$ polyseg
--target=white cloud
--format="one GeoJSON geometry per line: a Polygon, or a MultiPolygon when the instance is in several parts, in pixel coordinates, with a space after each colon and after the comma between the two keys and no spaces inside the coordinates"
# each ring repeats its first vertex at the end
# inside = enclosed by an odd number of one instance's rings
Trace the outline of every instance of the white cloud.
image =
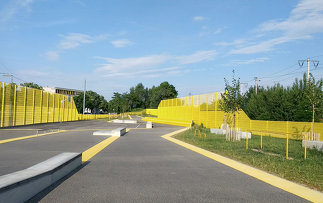
{"type": "Polygon", "coordinates": [[[270,59],[266,57],[261,57],[263,58],[259,58],[244,60],[235,60],[231,61],[228,65],[232,66],[233,65],[243,65],[257,63],[265,62],[266,61],[270,59]]]}
{"type": "Polygon", "coordinates": [[[142,77],[157,76],[168,74],[177,74],[184,69],[183,65],[188,64],[198,63],[199,62],[213,60],[215,57],[216,53],[213,49],[208,51],[198,51],[192,54],[183,56],[175,56],[163,54],[146,56],[142,57],[132,58],[121,58],[121,59],[101,57],[95,57],[98,59],[103,59],[107,63],[100,64],[96,71],[98,73],[103,76],[110,77],[119,77],[123,76],[132,77],[142,77]]]}
{"type": "Polygon", "coordinates": [[[57,61],[58,60],[60,56],[58,52],[54,51],[49,51],[45,53],[46,58],[50,61],[57,61]]]}
{"type": "Polygon", "coordinates": [[[184,56],[180,56],[176,57],[176,61],[177,60],[179,64],[186,64],[197,63],[197,62],[213,60],[217,54],[215,50],[209,50],[207,51],[198,51],[190,55],[184,56]]]}
{"type": "Polygon", "coordinates": [[[222,28],[218,28],[214,33],[214,34],[218,34],[222,32],[223,29],[222,28]]]}
{"type": "Polygon", "coordinates": [[[111,73],[113,73],[127,71],[125,70],[130,71],[136,69],[146,69],[148,68],[157,66],[164,63],[168,61],[169,57],[165,55],[153,55],[149,56],[134,58],[125,58],[121,59],[107,58],[102,58],[108,63],[102,65],[98,70],[101,71],[108,71],[111,73]]]}
{"type": "Polygon", "coordinates": [[[0,21],[1,23],[5,23],[8,21],[18,13],[22,11],[22,10],[29,11],[30,11],[30,5],[35,1],[33,0],[15,0],[10,2],[1,10],[0,11],[0,21]]]}
{"type": "Polygon", "coordinates": [[[114,47],[118,48],[122,48],[128,46],[130,46],[134,43],[126,39],[120,39],[122,40],[117,40],[110,42],[112,43],[114,47]]]}
{"type": "Polygon", "coordinates": [[[202,21],[206,20],[206,18],[202,16],[195,16],[194,18],[193,16],[193,21],[202,21]]]}
{"type": "Polygon", "coordinates": [[[59,35],[63,38],[60,42],[58,46],[61,49],[70,49],[75,48],[81,45],[82,44],[88,44],[96,42],[107,38],[107,35],[103,35],[91,36],[86,34],[78,33],[69,33],[66,35],[59,35]]]}
{"type": "Polygon", "coordinates": [[[292,10],[288,18],[283,20],[273,20],[266,22],[262,23],[256,30],[259,35],[267,38],[260,41],[256,41],[252,44],[246,44],[245,46],[234,49],[229,52],[232,54],[248,54],[265,52],[273,50],[274,47],[281,44],[298,40],[308,39],[312,38],[314,34],[323,32],[323,12],[323,0],[303,0],[292,10]],[[269,36],[279,36],[273,38],[269,36]]]}
{"type": "Polygon", "coordinates": [[[236,46],[246,43],[246,40],[244,39],[237,39],[239,40],[235,40],[231,42],[219,42],[213,43],[213,45],[218,46],[236,46]]]}

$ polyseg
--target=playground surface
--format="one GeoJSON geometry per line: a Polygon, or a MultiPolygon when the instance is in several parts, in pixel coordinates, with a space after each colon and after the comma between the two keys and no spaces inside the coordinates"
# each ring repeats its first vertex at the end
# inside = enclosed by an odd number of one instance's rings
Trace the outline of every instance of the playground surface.
{"type": "MultiPolygon", "coordinates": [[[[0,175],[11,173],[31,166],[63,152],[83,152],[108,138],[104,136],[92,136],[93,131],[113,129],[120,127],[128,128],[129,132],[112,143],[61,181],[37,195],[31,201],[52,202],[69,202],[73,201],[82,202],[306,202],[306,200],[280,189],[259,180],[169,141],[160,136],[182,129],[183,127],[155,124],[153,129],[145,129],[145,123],[131,124],[115,124],[100,120],[69,122],[61,124],[57,123],[18,127],[0,130],[0,140],[10,140],[0,145],[0,159],[2,163],[0,167],[0,175]]],[[[139,122],[140,118],[135,117],[139,122]]]]}

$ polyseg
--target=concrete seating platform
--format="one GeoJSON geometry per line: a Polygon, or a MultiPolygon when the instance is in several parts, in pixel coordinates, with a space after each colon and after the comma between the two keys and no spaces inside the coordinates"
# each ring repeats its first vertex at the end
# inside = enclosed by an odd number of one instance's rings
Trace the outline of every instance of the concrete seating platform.
{"type": "Polygon", "coordinates": [[[28,200],[43,190],[62,178],[77,168],[82,164],[82,153],[69,153],[65,152],[55,156],[45,161],[23,170],[12,173],[6,175],[0,176],[0,202],[24,202],[28,200]]]}
{"type": "Polygon", "coordinates": [[[97,131],[93,132],[93,135],[100,136],[119,136],[119,137],[124,135],[126,132],[126,128],[116,128],[116,129],[104,131],[97,131]]]}
{"type": "Polygon", "coordinates": [[[132,124],[136,124],[137,122],[137,120],[121,120],[115,119],[117,120],[112,120],[112,123],[123,123],[132,124]]]}

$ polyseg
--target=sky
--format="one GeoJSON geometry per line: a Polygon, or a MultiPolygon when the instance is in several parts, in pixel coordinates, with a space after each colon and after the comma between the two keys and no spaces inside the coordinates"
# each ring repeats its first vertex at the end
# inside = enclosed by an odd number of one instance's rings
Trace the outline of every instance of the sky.
{"type": "Polygon", "coordinates": [[[270,86],[279,83],[285,86],[291,85],[296,78],[301,78],[307,70],[307,64],[299,65],[298,61],[308,59],[321,62],[316,68],[311,61],[311,72],[317,79],[323,77],[323,0],[228,0],[224,1],[218,0],[95,0],[0,0],[0,81],[10,82],[10,78],[6,77],[5,73],[13,74],[14,83],[33,82],[42,86],[59,87],[83,90],[85,78],[88,90],[92,90],[104,96],[107,100],[111,99],[113,92],[125,92],[140,82],[146,87],[158,86],[162,82],[167,81],[175,86],[180,96],[184,96],[224,91],[224,77],[231,81],[233,69],[236,78],[240,78],[243,88],[247,89],[255,84],[255,77],[260,78],[259,85],[270,86]]]}

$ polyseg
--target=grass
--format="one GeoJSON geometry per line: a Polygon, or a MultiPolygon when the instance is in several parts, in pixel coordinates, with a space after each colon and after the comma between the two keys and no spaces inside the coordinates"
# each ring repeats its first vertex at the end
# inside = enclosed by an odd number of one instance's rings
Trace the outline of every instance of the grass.
{"type": "Polygon", "coordinates": [[[177,135],[173,136],[175,138],[210,151],[238,161],[254,167],[268,172],[289,180],[305,185],[309,187],[323,192],[323,152],[318,151],[315,149],[311,150],[307,149],[307,160],[304,160],[304,149],[300,140],[289,140],[289,154],[290,160],[286,160],[286,139],[267,137],[263,136],[263,150],[260,150],[260,136],[252,135],[252,139],[248,139],[249,149],[246,151],[246,142],[243,138],[241,141],[231,142],[225,140],[225,135],[219,135],[211,134],[208,129],[203,128],[199,128],[202,133],[206,133],[206,138],[202,137],[194,136],[194,128],[177,135]]]}

